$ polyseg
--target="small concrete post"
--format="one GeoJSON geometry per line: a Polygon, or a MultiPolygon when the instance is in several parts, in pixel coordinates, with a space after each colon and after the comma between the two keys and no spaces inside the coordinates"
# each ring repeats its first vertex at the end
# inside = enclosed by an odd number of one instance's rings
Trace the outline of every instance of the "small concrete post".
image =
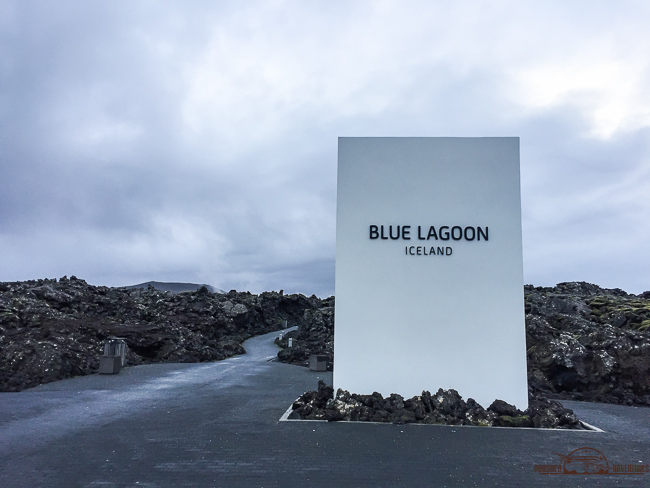
{"type": "Polygon", "coordinates": [[[104,348],[104,353],[100,360],[99,374],[117,374],[126,364],[126,343],[123,338],[111,337],[105,341],[104,348]]]}
{"type": "Polygon", "coordinates": [[[312,371],[327,371],[327,367],[328,357],[325,355],[311,355],[309,359],[309,369],[312,371]]]}
{"type": "Polygon", "coordinates": [[[293,340],[294,339],[290,338],[288,340],[288,346],[290,349],[293,345],[293,340]]]}

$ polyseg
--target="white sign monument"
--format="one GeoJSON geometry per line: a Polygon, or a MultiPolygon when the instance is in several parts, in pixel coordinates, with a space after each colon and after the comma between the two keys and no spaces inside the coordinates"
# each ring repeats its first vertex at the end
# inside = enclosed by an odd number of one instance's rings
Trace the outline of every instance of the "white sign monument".
{"type": "Polygon", "coordinates": [[[519,138],[386,138],[339,138],[336,264],[336,291],[334,387],[357,393],[397,393],[407,398],[426,390],[455,389],[466,399],[472,397],[486,408],[497,398],[524,409],[528,406],[523,287],[519,158],[519,138]]]}

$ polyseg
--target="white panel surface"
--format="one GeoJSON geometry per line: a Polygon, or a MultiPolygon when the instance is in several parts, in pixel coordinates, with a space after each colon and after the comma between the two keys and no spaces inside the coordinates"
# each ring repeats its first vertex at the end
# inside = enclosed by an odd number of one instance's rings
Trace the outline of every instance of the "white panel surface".
{"type": "Polygon", "coordinates": [[[473,398],[487,408],[497,397],[524,409],[528,405],[523,290],[519,158],[519,138],[339,138],[336,265],[336,297],[334,387],[357,393],[398,393],[408,398],[423,391],[454,388],[465,398],[473,398]],[[454,234],[445,241],[446,231],[454,234]]]}

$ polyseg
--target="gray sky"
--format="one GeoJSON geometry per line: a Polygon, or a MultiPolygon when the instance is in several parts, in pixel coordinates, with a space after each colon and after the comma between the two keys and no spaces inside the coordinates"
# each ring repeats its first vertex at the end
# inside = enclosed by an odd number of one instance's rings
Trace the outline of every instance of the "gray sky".
{"type": "Polygon", "coordinates": [[[650,289],[650,163],[650,1],[634,1],[346,1],[65,1],[0,0],[0,281],[76,275],[95,285],[121,286],[150,280],[204,282],[228,290],[280,290],[325,296],[334,293],[337,136],[520,136],[525,281],[539,286],[578,279],[637,293],[650,289]]]}

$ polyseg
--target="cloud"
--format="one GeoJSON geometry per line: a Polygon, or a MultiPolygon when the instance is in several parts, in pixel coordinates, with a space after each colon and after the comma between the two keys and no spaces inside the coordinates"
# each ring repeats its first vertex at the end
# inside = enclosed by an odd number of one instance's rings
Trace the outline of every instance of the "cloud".
{"type": "Polygon", "coordinates": [[[0,5],[0,254],[0,280],[76,274],[98,284],[120,285],[150,280],[204,281],[224,289],[280,289],[325,295],[333,293],[337,136],[521,136],[525,279],[543,285],[567,279],[585,279],[638,292],[647,287],[648,264],[643,245],[647,242],[650,103],[647,25],[650,9],[645,2],[489,2],[346,2],[308,3],[293,1],[152,3],[65,0],[57,3],[5,1],[0,5]]]}

